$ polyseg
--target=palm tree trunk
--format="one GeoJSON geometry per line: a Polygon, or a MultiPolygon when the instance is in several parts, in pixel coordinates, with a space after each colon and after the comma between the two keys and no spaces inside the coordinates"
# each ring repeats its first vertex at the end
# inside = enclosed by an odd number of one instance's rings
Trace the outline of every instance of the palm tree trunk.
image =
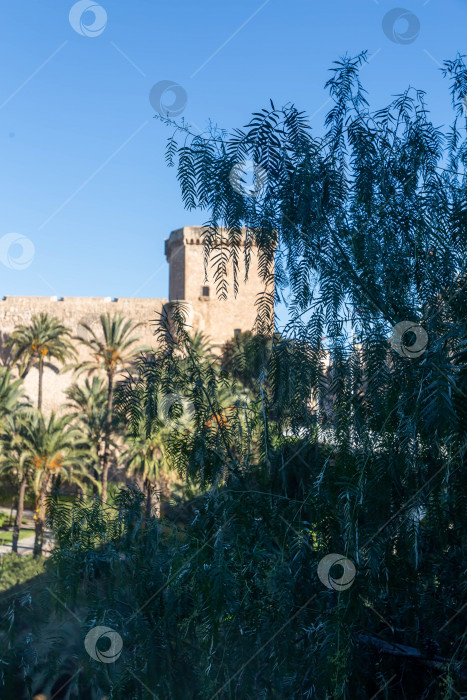
{"type": "Polygon", "coordinates": [[[43,356],[41,356],[39,360],[39,367],[38,390],[38,409],[41,410],[42,406],[43,381],[43,356]]]}
{"type": "Polygon", "coordinates": [[[12,551],[17,553],[18,549],[18,545],[19,537],[23,515],[24,509],[24,501],[27,484],[27,477],[25,473],[22,478],[20,484],[18,496],[18,501],[15,522],[13,533],[12,544],[12,551]]]}
{"type": "Polygon", "coordinates": [[[146,518],[150,518],[153,516],[160,519],[161,505],[161,491],[156,489],[156,485],[152,483],[150,479],[146,479],[144,484],[146,492],[146,518]]]}
{"type": "Polygon", "coordinates": [[[154,504],[154,514],[156,518],[160,519],[161,515],[161,507],[162,489],[159,480],[155,482],[154,488],[157,490],[152,489],[155,494],[155,498],[153,498],[154,504]]]}
{"type": "Polygon", "coordinates": [[[42,553],[44,537],[45,511],[45,501],[50,479],[50,474],[46,474],[43,479],[39,492],[37,503],[35,525],[34,557],[40,556],[42,553]]]}
{"type": "MultiPolygon", "coordinates": [[[[96,459],[94,465],[90,467],[90,472],[93,477],[97,480],[99,479],[99,467],[102,468],[103,457],[101,453],[103,445],[102,440],[102,436],[100,436],[96,439],[95,448],[96,459]]],[[[97,497],[99,494],[99,489],[98,484],[93,482],[92,485],[92,491],[94,496],[97,497]]]]}
{"type": "Polygon", "coordinates": [[[147,481],[146,484],[147,493],[146,506],[146,516],[148,519],[151,517],[152,511],[152,500],[151,485],[149,481],[147,481]]]}
{"type": "Polygon", "coordinates": [[[112,418],[113,395],[114,389],[113,373],[108,373],[108,386],[107,409],[106,427],[102,465],[102,502],[105,504],[107,500],[108,492],[108,473],[110,465],[109,463],[110,453],[110,442],[112,418]]]}

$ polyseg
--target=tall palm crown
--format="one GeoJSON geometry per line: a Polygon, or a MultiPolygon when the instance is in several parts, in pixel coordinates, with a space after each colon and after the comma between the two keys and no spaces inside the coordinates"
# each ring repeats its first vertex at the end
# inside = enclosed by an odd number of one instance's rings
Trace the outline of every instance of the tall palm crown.
{"type": "Polygon", "coordinates": [[[54,412],[46,419],[40,411],[29,411],[22,433],[22,448],[31,470],[34,489],[36,496],[36,539],[34,551],[36,555],[41,552],[45,519],[45,511],[46,497],[54,479],[60,477],[69,483],[76,484],[81,487],[84,478],[93,479],[83,468],[87,452],[86,445],[81,436],[81,431],[76,427],[72,425],[73,416],[68,414],[57,417],[54,412]]]}
{"type": "Polygon", "coordinates": [[[96,331],[86,323],[81,324],[83,329],[88,333],[88,337],[78,336],[78,340],[90,350],[92,360],[80,364],[78,373],[85,372],[89,374],[98,371],[105,371],[108,377],[113,377],[120,372],[134,359],[136,352],[135,344],[140,338],[133,333],[141,325],[119,314],[111,315],[107,313],[100,316],[100,329],[96,331]]]}
{"type": "Polygon", "coordinates": [[[15,379],[10,369],[6,367],[0,367],[0,420],[17,409],[20,402],[24,403],[23,383],[21,379],[15,379]]]}
{"type": "Polygon", "coordinates": [[[36,535],[35,554],[41,553],[45,516],[45,500],[53,479],[59,476],[69,483],[73,483],[81,486],[84,478],[92,479],[83,467],[86,456],[86,446],[81,436],[81,431],[71,424],[73,418],[70,414],[58,417],[53,412],[47,420],[39,410],[25,408],[6,417],[0,434],[0,438],[3,448],[0,460],[0,470],[16,474],[19,481],[18,503],[12,550],[17,551],[17,545],[22,518],[25,492],[28,485],[32,485],[36,496],[36,535]]]}
{"type": "Polygon", "coordinates": [[[140,338],[134,332],[141,325],[119,314],[111,315],[107,313],[100,316],[100,327],[98,332],[86,324],[82,324],[83,329],[88,333],[88,337],[79,336],[78,339],[90,352],[92,359],[75,366],[75,370],[80,374],[84,372],[90,374],[101,371],[105,372],[107,379],[107,397],[104,447],[102,459],[102,500],[106,503],[111,439],[114,391],[115,387],[115,377],[134,361],[138,351],[136,344],[140,338]]]}
{"type": "Polygon", "coordinates": [[[26,425],[26,429],[24,437],[24,446],[35,469],[51,475],[59,474],[62,470],[66,472],[75,467],[79,467],[80,462],[83,455],[83,440],[80,431],[71,424],[72,416],[68,414],[59,416],[53,413],[47,418],[40,412],[33,410],[30,414],[30,418],[26,425]]]}
{"type": "Polygon", "coordinates": [[[0,455],[0,471],[11,469],[18,470],[20,462],[30,464],[30,456],[24,448],[25,424],[29,413],[28,409],[23,409],[7,415],[1,423],[0,434],[0,440],[2,447],[0,455]]]}
{"type": "Polygon", "coordinates": [[[44,362],[55,359],[62,363],[74,355],[74,351],[70,341],[71,333],[69,329],[61,323],[59,319],[50,316],[46,313],[33,316],[29,325],[21,325],[16,328],[7,344],[12,347],[12,362],[20,361],[20,376],[25,377],[33,365],[37,365],[39,370],[38,389],[38,408],[42,408],[44,362]]]}
{"type": "Polygon", "coordinates": [[[87,460],[89,471],[94,477],[98,475],[103,456],[103,451],[105,442],[107,422],[107,411],[106,382],[105,377],[93,376],[91,380],[88,376],[83,384],[73,384],[66,392],[68,400],[66,407],[71,410],[74,417],[74,422],[82,431],[89,450],[87,460]]]}
{"type": "Polygon", "coordinates": [[[67,407],[73,411],[79,418],[80,423],[84,428],[89,442],[96,446],[103,438],[105,430],[106,416],[105,378],[95,376],[91,379],[87,377],[83,385],[75,384],[68,388],[66,392],[68,400],[67,407]]]}
{"type": "Polygon", "coordinates": [[[162,428],[159,430],[148,435],[146,432],[144,424],[141,423],[139,434],[127,438],[128,448],[126,455],[128,459],[127,468],[128,473],[140,476],[143,480],[152,482],[156,481],[160,474],[162,468],[166,465],[165,444],[167,431],[162,428]]]}
{"type": "MultiPolygon", "coordinates": [[[[153,498],[154,486],[160,486],[160,479],[162,472],[167,470],[168,465],[165,450],[165,444],[167,437],[167,429],[161,428],[156,428],[148,434],[144,421],[140,422],[138,433],[127,438],[128,448],[126,453],[127,463],[127,475],[133,475],[141,481],[146,492],[146,516],[151,517],[153,510],[153,498]]],[[[157,496],[156,515],[160,516],[160,495],[157,496]]]]}

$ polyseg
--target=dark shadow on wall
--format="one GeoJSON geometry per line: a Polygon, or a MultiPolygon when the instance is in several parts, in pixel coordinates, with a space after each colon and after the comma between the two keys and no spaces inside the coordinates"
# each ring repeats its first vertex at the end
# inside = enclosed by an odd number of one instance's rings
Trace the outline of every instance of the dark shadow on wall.
{"type": "Polygon", "coordinates": [[[0,330],[0,364],[4,366],[11,366],[11,348],[6,346],[6,344],[10,337],[10,334],[0,330]]]}

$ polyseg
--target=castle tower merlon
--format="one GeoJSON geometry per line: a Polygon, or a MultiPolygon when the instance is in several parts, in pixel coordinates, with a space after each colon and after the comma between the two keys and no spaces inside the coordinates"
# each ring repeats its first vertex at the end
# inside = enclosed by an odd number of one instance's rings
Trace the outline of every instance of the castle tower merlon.
{"type": "MultiPolygon", "coordinates": [[[[165,254],[168,261],[170,264],[170,258],[173,254],[175,249],[179,246],[188,245],[199,245],[204,246],[204,235],[205,227],[201,226],[187,226],[171,231],[169,238],[165,239],[165,254]]],[[[227,245],[227,228],[219,228],[220,231],[225,234],[225,244],[227,245]]],[[[242,237],[244,243],[246,239],[246,228],[242,228],[242,237]]]]}

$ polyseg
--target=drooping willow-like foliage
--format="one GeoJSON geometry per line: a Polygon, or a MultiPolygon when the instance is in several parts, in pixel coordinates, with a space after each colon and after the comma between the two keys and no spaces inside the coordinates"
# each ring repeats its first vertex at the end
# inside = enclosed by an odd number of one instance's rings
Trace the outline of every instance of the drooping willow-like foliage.
{"type": "MultiPolygon", "coordinates": [[[[327,84],[333,104],[326,118],[324,136],[314,137],[305,114],[292,105],[257,111],[245,129],[198,136],[177,128],[168,146],[168,164],[176,165],[186,207],[206,210],[205,255],[216,263],[218,296],[227,295],[226,271],[231,267],[237,292],[240,255],[250,266],[252,245],[257,245],[265,293],[258,298],[258,333],[270,333],[270,282],[274,276],[276,299],[286,301],[289,316],[281,334],[272,336],[270,353],[256,377],[259,400],[257,415],[260,423],[259,463],[268,468],[269,486],[288,496],[291,483],[300,485],[300,495],[313,509],[312,524],[329,551],[339,551],[353,559],[366,586],[365,599],[393,609],[392,632],[405,630],[404,643],[421,645],[424,638],[439,638],[436,627],[440,610],[431,608],[430,599],[460,611],[465,587],[463,533],[465,529],[465,493],[462,489],[466,442],[465,377],[467,305],[467,192],[466,188],[467,68],[462,57],[445,62],[444,73],[450,82],[454,117],[453,125],[445,132],[431,124],[424,93],[410,88],[395,98],[387,108],[372,112],[358,75],[366,54],[336,61],[327,84]],[[308,394],[313,394],[312,421],[301,421],[300,438],[304,444],[328,444],[332,450],[319,472],[298,468],[298,459],[292,460],[299,475],[274,474],[271,457],[289,449],[282,436],[296,434],[290,408],[309,406],[308,394]],[[253,170],[254,182],[250,188],[240,173],[253,170]]],[[[455,634],[448,643],[455,658],[460,658],[455,634]]],[[[298,510],[298,529],[303,524],[298,510]]]]}
{"type": "MultiPolygon", "coordinates": [[[[336,62],[327,85],[333,102],[323,137],[314,137],[304,114],[291,105],[256,112],[246,130],[197,136],[178,126],[168,148],[168,161],[177,165],[185,205],[207,210],[205,254],[217,263],[217,292],[222,297],[229,292],[225,272],[232,266],[236,291],[240,257],[253,265],[255,244],[266,292],[258,298],[258,335],[225,348],[222,361],[203,355],[186,332],[184,303],[174,304],[159,321],[157,351],[141,360],[116,393],[119,411],[132,426],[145,421],[149,435],[161,421],[172,425],[167,452],[177,468],[207,491],[197,502],[193,523],[169,536],[156,521],[142,518],[142,494],[122,490],[113,510],[77,502],[72,511],[51,499],[50,514],[57,536],[55,594],[80,616],[84,634],[97,624],[108,624],[122,636],[123,654],[111,668],[88,660],[77,639],[68,671],[71,686],[93,698],[105,693],[117,698],[268,698],[456,698],[464,692],[465,494],[467,311],[466,272],[467,208],[464,98],[467,94],[467,70],[460,56],[444,66],[451,83],[455,122],[447,134],[431,125],[422,92],[407,90],[383,110],[372,113],[358,75],[365,55],[336,62]],[[276,297],[286,300],[289,318],[282,328],[271,326],[271,282],[274,278],[276,297]],[[251,189],[238,183],[246,162],[252,163],[257,181],[251,189]],[[336,554],[345,565],[323,572],[325,557],[336,554]]],[[[31,645],[24,654],[15,650],[15,664],[32,668],[31,645]]]]}

